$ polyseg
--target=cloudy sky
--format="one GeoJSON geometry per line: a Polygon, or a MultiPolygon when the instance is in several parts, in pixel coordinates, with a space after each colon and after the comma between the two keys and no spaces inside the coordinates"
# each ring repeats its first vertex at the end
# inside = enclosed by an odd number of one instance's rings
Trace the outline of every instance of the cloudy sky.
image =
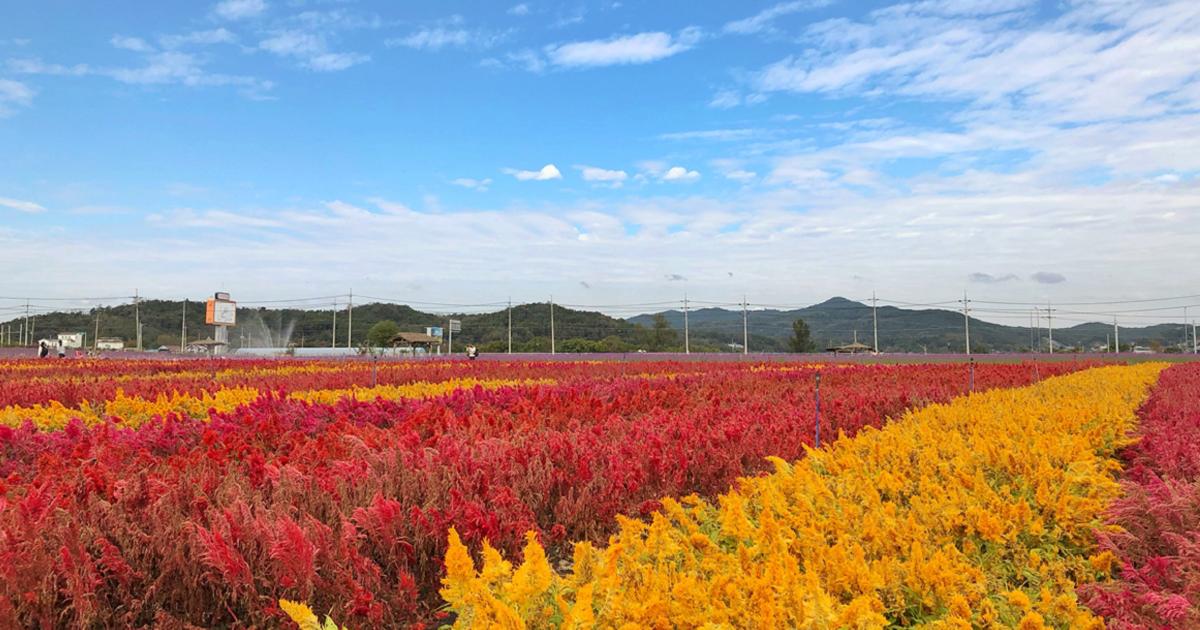
{"type": "Polygon", "coordinates": [[[474,303],[545,300],[600,305],[699,300],[781,305],[807,304],[835,295],[926,303],[971,298],[1025,303],[1136,299],[1200,294],[1200,2],[1143,1],[925,0],[901,4],[816,0],[775,3],[674,1],[382,2],[327,0],[225,0],[215,3],[55,2],[8,2],[0,12],[0,255],[2,296],[78,297],[120,295],[201,296],[222,287],[244,301],[321,296],[349,292],[417,302],[474,303]]]}

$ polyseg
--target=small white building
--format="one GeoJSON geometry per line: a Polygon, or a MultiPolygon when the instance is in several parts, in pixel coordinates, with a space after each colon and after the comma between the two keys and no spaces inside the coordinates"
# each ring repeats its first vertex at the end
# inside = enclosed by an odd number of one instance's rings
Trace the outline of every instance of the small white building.
{"type": "Polygon", "coordinates": [[[96,345],[96,350],[107,351],[122,351],[125,347],[124,341],[120,338],[114,337],[104,337],[98,339],[96,345]]]}
{"type": "Polygon", "coordinates": [[[73,333],[60,333],[56,336],[60,346],[66,349],[82,349],[85,345],[86,334],[81,332],[73,333]]]}

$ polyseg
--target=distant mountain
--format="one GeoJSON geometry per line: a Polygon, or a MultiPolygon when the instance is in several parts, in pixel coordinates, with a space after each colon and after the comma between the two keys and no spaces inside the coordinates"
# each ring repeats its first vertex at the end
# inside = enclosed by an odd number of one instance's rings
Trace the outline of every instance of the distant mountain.
{"type": "MultiPolygon", "coordinates": [[[[601,313],[554,306],[555,348],[561,352],[606,352],[683,350],[683,313],[677,309],[620,320],[601,313]],[[662,315],[670,328],[654,331],[655,315],[662,315]]],[[[785,352],[795,319],[805,319],[819,348],[857,341],[872,345],[872,313],[869,305],[836,296],[819,304],[795,310],[750,310],[746,318],[751,352],[785,352]]],[[[231,347],[272,346],[328,347],[336,330],[336,345],[345,347],[348,323],[347,311],[253,308],[238,308],[238,326],[230,331],[231,347]]],[[[372,303],[353,307],[354,343],[362,345],[372,325],[390,319],[403,330],[423,332],[426,326],[445,326],[450,318],[462,320],[462,332],[454,334],[456,349],[474,343],[487,353],[507,350],[509,311],[453,315],[423,312],[400,304],[372,303]]],[[[963,318],[961,312],[942,309],[903,309],[892,306],[878,307],[879,340],[883,351],[957,352],[963,349],[963,318]]],[[[63,332],[86,332],[89,343],[98,329],[100,337],[120,337],[132,346],[136,337],[134,308],[132,304],[77,312],[54,312],[35,316],[35,337],[40,338],[63,332]]],[[[698,352],[740,351],[743,335],[742,311],[705,307],[688,313],[691,351],[698,352]]],[[[138,308],[143,330],[143,348],[178,347],[184,308],[183,301],[144,300],[138,308]]],[[[550,305],[544,303],[516,305],[511,310],[513,350],[518,351],[550,351],[550,305]]],[[[1030,329],[985,322],[972,317],[970,326],[973,351],[1021,351],[1031,347],[1030,329]]],[[[1163,324],[1144,328],[1121,327],[1120,334],[1122,345],[1134,344],[1168,348],[1183,341],[1180,324],[1163,324]]],[[[1103,323],[1088,323],[1054,330],[1055,343],[1086,348],[1104,344],[1113,327],[1103,323]]],[[[212,328],[203,324],[204,302],[188,301],[186,320],[189,340],[212,337],[212,328]]],[[[19,318],[1,324],[19,325],[19,318]]]]}
{"type": "MultiPolygon", "coordinates": [[[[184,301],[145,300],[138,305],[136,318],[133,304],[99,308],[84,312],[55,312],[36,315],[33,319],[34,338],[51,337],[57,333],[85,332],[89,345],[94,336],[121,338],[131,347],[136,341],[135,319],[142,323],[144,348],[178,347],[184,320],[184,301]]],[[[345,347],[350,320],[345,308],[317,310],[256,308],[239,306],[237,313],[238,325],[230,330],[230,347],[283,347],[291,343],[301,347],[328,347],[336,333],[336,345],[345,347]]],[[[447,315],[418,311],[406,305],[383,303],[369,303],[353,307],[354,344],[363,344],[372,325],[389,319],[406,331],[422,332],[429,326],[447,327],[451,318],[462,321],[462,331],[454,335],[456,349],[474,343],[487,352],[505,351],[508,346],[509,310],[488,313],[447,315]]],[[[560,351],[629,351],[651,346],[649,331],[636,324],[596,312],[580,311],[554,306],[556,348],[560,351]]],[[[511,309],[513,351],[550,351],[550,307],[548,303],[516,305],[511,309]]],[[[186,308],[187,340],[213,337],[213,327],[203,325],[205,305],[202,301],[188,301],[186,308]]],[[[20,326],[20,318],[0,323],[20,326]]],[[[668,337],[676,334],[668,330],[668,337]]]]}
{"type": "MultiPolygon", "coordinates": [[[[802,318],[809,326],[813,339],[820,348],[849,343],[855,339],[868,345],[872,345],[872,310],[870,305],[835,296],[818,304],[795,310],[764,309],[747,311],[746,324],[751,334],[750,347],[751,351],[783,351],[792,333],[792,322],[802,318]]],[[[882,351],[927,352],[960,352],[964,346],[964,321],[961,311],[941,309],[903,309],[892,306],[880,306],[877,310],[880,346],[882,351]]],[[[688,311],[690,338],[726,344],[742,342],[743,311],[717,308],[706,308],[688,311]]],[[[1027,350],[1032,346],[1030,327],[1010,326],[983,321],[972,317],[970,323],[972,350],[978,352],[1027,350]]],[[[1171,346],[1183,342],[1181,324],[1161,324],[1148,327],[1120,327],[1121,344],[1171,346]]],[[[1114,329],[1109,324],[1087,323],[1065,328],[1054,328],[1054,342],[1059,345],[1088,348],[1104,345],[1114,329]]],[[[629,317],[630,322],[648,327],[660,313],[674,328],[683,329],[683,313],[679,309],[629,317]]],[[[1048,342],[1042,329],[1041,347],[1046,349],[1048,342]]]]}

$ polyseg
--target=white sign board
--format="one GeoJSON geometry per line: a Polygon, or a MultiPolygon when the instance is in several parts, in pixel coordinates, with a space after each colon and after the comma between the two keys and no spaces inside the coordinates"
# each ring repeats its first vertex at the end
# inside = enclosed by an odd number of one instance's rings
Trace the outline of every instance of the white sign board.
{"type": "Polygon", "coordinates": [[[452,318],[449,322],[449,328],[450,332],[461,332],[461,320],[453,320],[452,318]]]}
{"type": "Polygon", "coordinates": [[[210,325],[225,326],[232,326],[236,325],[236,303],[232,301],[220,300],[208,300],[206,311],[206,324],[210,325]]]}

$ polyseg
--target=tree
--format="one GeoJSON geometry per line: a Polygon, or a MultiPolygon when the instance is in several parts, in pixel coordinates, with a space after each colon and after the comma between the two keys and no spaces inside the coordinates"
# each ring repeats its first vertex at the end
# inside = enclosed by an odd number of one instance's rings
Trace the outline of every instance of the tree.
{"type": "Polygon", "coordinates": [[[811,338],[811,332],[806,322],[802,319],[797,319],[792,323],[793,334],[789,341],[789,346],[791,351],[797,353],[802,353],[813,352],[816,348],[814,343],[811,338]]]}
{"type": "Polygon", "coordinates": [[[386,347],[390,345],[390,339],[400,332],[399,326],[393,320],[381,320],[372,326],[369,330],[367,336],[367,342],[369,347],[386,347]]]}
{"type": "Polygon", "coordinates": [[[655,315],[649,341],[649,350],[659,352],[669,350],[678,343],[678,333],[672,328],[664,315],[660,313],[655,315]]]}

